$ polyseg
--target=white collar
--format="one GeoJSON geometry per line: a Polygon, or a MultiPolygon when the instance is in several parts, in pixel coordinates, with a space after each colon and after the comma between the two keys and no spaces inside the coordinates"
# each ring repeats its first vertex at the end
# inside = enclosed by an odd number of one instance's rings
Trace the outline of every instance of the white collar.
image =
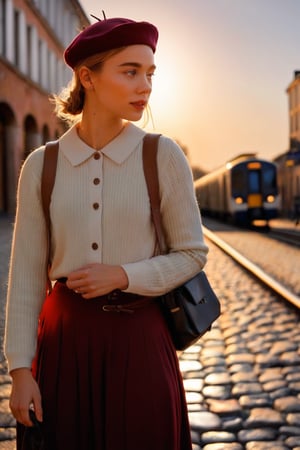
{"type": "MultiPolygon", "coordinates": [[[[145,136],[146,132],[129,122],[128,122],[122,132],[104,147],[101,149],[101,153],[118,164],[122,164],[139,144],[145,136]]],[[[74,167],[84,162],[90,158],[95,154],[95,150],[80,139],[77,132],[76,125],[73,125],[59,140],[59,148],[74,167]]]]}

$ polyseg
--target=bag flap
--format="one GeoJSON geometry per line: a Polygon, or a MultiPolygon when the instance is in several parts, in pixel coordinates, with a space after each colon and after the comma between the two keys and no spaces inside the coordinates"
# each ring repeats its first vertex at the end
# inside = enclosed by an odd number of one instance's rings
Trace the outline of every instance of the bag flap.
{"type": "Polygon", "coordinates": [[[213,290],[210,285],[206,275],[204,271],[200,271],[196,276],[186,282],[181,288],[187,293],[190,301],[195,304],[203,303],[212,299],[218,302],[218,300],[213,290]]]}

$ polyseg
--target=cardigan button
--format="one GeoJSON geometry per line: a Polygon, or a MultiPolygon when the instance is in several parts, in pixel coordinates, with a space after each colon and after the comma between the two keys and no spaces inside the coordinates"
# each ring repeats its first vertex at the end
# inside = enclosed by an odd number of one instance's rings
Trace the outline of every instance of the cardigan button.
{"type": "Polygon", "coordinates": [[[96,185],[99,185],[100,181],[100,179],[98,178],[94,178],[93,182],[95,186],[96,185]]]}
{"type": "Polygon", "coordinates": [[[98,244],[94,242],[93,244],[92,242],[92,248],[93,250],[97,250],[98,248],[98,244]]]}
{"type": "Polygon", "coordinates": [[[95,210],[99,209],[99,203],[95,202],[94,204],[93,202],[93,207],[95,210]]]}
{"type": "Polygon", "coordinates": [[[94,157],[95,160],[99,160],[101,156],[99,152],[95,152],[93,157],[94,157]]]}

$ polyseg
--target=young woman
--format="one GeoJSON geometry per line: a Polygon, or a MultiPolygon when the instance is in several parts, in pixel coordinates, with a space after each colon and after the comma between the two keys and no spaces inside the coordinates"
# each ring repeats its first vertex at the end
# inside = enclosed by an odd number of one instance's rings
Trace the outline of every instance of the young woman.
{"type": "Polygon", "coordinates": [[[30,154],[23,166],[19,182],[17,210],[10,267],[5,348],[12,380],[11,410],[18,422],[18,448],[21,448],[24,430],[32,425],[28,410],[33,407],[37,420],[42,423],[46,450],[191,450],[191,443],[184,392],[176,353],[162,315],[157,298],[195,275],[205,265],[207,248],[203,241],[199,210],[195,199],[191,172],[183,152],[172,140],[163,136],[159,139],[158,160],[162,216],[170,251],[168,255],[155,255],[156,238],[150,214],[149,199],[142,166],[142,149],[145,132],[131,123],[141,118],[149,100],[155,68],[154,57],[158,35],[157,29],[152,24],[119,18],[98,21],[80,33],[65,51],[65,61],[74,71],[73,83],[63,96],[56,98],[58,115],[73,120],[73,125],[59,140],[58,164],[50,208],[51,222],[51,259],[50,278],[54,285],[53,292],[45,297],[47,254],[47,233],[42,209],[40,188],[44,146],[30,154]],[[103,306],[109,304],[129,304],[139,301],[144,305],[132,313],[107,311],[103,306]]]}

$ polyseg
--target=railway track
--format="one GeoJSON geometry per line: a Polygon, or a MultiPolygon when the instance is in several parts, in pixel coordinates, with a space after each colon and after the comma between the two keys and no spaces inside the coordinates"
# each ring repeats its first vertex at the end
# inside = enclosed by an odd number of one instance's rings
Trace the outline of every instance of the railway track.
{"type": "Polygon", "coordinates": [[[300,247],[300,235],[299,231],[293,230],[289,230],[277,228],[270,228],[268,235],[269,237],[280,241],[294,246],[300,247]]]}
{"type": "Polygon", "coordinates": [[[223,251],[236,261],[249,272],[253,275],[269,288],[273,291],[280,295],[283,299],[297,308],[300,309],[300,297],[292,292],[264,271],[257,265],[252,262],[219,237],[213,232],[207,228],[203,226],[203,231],[206,238],[208,239],[216,245],[223,251]]]}

